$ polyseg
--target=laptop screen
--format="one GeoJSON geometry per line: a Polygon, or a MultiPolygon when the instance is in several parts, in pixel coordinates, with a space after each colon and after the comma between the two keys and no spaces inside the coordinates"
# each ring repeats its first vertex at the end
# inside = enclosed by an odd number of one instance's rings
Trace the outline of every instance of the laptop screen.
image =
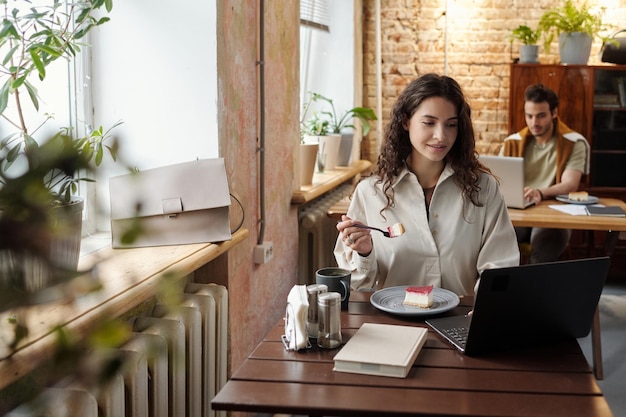
{"type": "Polygon", "coordinates": [[[498,177],[500,184],[500,188],[506,203],[508,207],[515,208],[525,208],[532,204],[532,202],[526,201],[523,196],[524,192],[524,159],[520,157],[506,157],[502,156],[480,155],[479,160],[490,169],[494,176],[498,177]]]}
{"type": "MultiPolygon", "coordinates": [[[[594,315],[604,284],[610,263],[610,257],[600,257],[486,270],[482,274],[471,318],[464,352],[469,355],[477,355],[495,351],[545,343],[563,339],[584,337],[589,333],[594,315]]],[[[454,319],[467,323],[467,319],[462,316],[430,319],[426,322],[443,335],[444,329],[438,330],[438,326],[455,326],[454,319]]]]}

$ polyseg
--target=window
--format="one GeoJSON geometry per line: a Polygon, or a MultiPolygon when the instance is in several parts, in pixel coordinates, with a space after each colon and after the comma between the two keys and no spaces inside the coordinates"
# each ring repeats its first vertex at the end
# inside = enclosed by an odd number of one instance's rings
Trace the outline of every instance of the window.
{"type": "MultiPolygon", "coordinates": [[[[352,1],[334,1],[326,2],[318,0],[312,0],[308,2],[303,1],[301,5],[300,48],[300,90],[301,107],[307,98],[308,92],[317,92],[332,99],[338,113],[354,107],[355,64],[354,59],[354,5],[352,1]],[[314,5],[318,7],[315,11],[311,10],[314,5]],[[313,19],[315,23],[308,23],[313,19]]],[[[310,111],[316,110],[312,105],[310,111]]]]}
{"type": "MultiPolygon", "coordinates": [[[[175,3],[150,0],[115,1],[110,21],[91,33],[91,86],[94,126],[111,126],[120,120],[123,124],[114,129],[130,165],[141,170],[201,158],[219,157],[217,121],[216,2],[201,0],[179,0],[175,3]]],[[[122,164],[112,164],[99,171],[94,193],[95,199],[90,200],[90,213],[98,216],[89,216],[89,231],[110,230],[108,210],[109,204],[108,177],[126,173],[122,164]]]]}
{"type": "MultiPolygon", "coordinates": [[[[84,135],[99,125],[106,129],[121,121],[121,125],[114,130],[129,166],[144,169],[201,158],[218,157],[217,115],[216,2],[201,0],[179,0],[175,3],[150,0],[115,1],[109,22],[91,31],[87,40],[91,47],[82,49],[82,54],[69,63],[61,58],[48,67],[45,82],[41,83],[35,76],[31,80],[41,96],[39,112],[25,99],[30,130],[39,141],[58,132],[60,128],[71,126],[77,134],[84,135]],[[46,113],[55,115],[41,129],[37,130],[46,113]]],[[[96,184],[81,184],[80,195],[86,198],[84,233],[110,230],[108,177],[128,172],[123,165],[109,162],[96,171],[96,184]]],[[[0,134],[5,137],[11,127],[6,121],[0,121],[0,134]]],[[[33,0],[32,6],[51,4],[52,0],[33,0]]],[[[9,6],[14,7],[20,3],[10,2],[9,6]]]]}

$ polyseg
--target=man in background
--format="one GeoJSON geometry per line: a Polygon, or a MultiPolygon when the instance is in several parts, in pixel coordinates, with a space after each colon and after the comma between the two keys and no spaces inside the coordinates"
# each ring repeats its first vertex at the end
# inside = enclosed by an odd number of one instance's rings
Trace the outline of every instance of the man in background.
{"type": "MultiPolygon", "coordinates": [[[[557,114],[559,101],[555,92],[539,83],[526,88],[524,96],[524,110],[527,127],[511,135],[504,140],[500,155],[524,158],[524,197],[528,200],[537,203],[543,200],[577,191],[583,174],[587,174],[589,165],[589,146],[584,136],[574,131],[559,119],[557,114]]],[[[515,227],[518,242],[529,242],[531,246],[530,263],[557,261],[567,246],[571,235],[571,230],[521,227],[515,227]]]]}

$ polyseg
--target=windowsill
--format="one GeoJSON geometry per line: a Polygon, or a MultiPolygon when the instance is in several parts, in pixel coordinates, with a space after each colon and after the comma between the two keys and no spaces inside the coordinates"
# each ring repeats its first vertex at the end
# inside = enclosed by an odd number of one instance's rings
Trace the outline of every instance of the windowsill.
{"type": "Polygon", "coordinates": [[[345,182],[350,180],[365,171],[371,167],[371,162],[366,160],[359,160],[347,167],[338,167],[334,170],[330,170],[323,173],[315,173],[313,179],[312,185],[303,186],[292,195],[291,204],[302,204],[310,201],[335,188],[345,182]]]}
{"type": "Polygon", "coordinates": [[[98,232],[82,238],[81,242],[80,257],[84,257],[106,248],[111,245],[111,236],[110,232],[98,232]]]}
{"type": "MultiPolygon", "coordinates": [[[[112,249],[104,236],[96,235],[82,242],[79,270],[84,270],[97,264],[97,273],[103,288],[95,292],[85,294],[81,293],[72,301],[61,300],[24,308],[17,312],[0,312],[0,376],[0,390],[33,370],[50,357],[56,342],[56,336],[51,329],[59,324],[79,336],[85,335],[102,316],[118,317],[156,295],[160,278],[167,274],[173,274],[180,279],[221,255],[245,240],[249,235],[248,229],[243,229],[233,234],[232,239],[218,244],[208,243],[128,249],[112,249]],[[21,343],[16,352],[9,358],[10,350],[8,346],[13,339],[13,331],[8,319],[14,314],[21,314],[29,331],[29,337],[21,343]]],[[[80,283],[86,281],[87,274],[72,281],[80,283]]],[[[79,291],[79,285],[73,285],[72,290],[79,291]]]]}

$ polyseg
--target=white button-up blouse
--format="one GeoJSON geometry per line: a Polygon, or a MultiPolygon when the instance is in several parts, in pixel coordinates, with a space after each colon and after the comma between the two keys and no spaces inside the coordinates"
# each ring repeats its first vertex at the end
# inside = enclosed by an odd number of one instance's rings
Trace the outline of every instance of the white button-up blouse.
{"type": "Polygon", "coordinates": [[[381,186],[373,176],[360,182],[355,190],[347,214],[351,219],[385,230],[396,223],[403,223],[406,233],[396,238],[386,238],[380,232],[372,231],[373,250],[368,257],[362,257],[344,244],[340,235],[337,240],[334,253],[339,266],[352,271],[351,285],[353,289],[375,289],[403,285],[431,285],[449,290],[459,295],[473,295],[480,274],[484,269],[519,265],[520,257],[515,232],[510,220],[505,203],[496,181],[491,175],[481,174],[479,199],[483,207],[474,206],[471,202],[464,201],[461,190],[452,179],[453,170],[447,165],[440,177],[433,194],[428,216],[423,190],[414,174],[405,167],[393,184],[395,195],[395,206],[385,210],[381,216],[380,211],[387,203],[381,186]]]}

